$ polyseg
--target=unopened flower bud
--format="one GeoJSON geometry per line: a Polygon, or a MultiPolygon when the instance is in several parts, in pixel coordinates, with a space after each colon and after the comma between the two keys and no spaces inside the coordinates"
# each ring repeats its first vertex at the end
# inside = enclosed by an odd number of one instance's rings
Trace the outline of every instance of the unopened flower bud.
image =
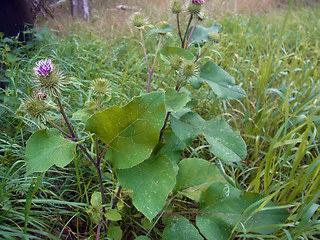
{"type": "Polygon", "coordinates": [[[201,11],[201,9],[202,5],[197,3],[190,3],[188,7],[188,10],[190,14],[192,14],[196,15],[200,13],[201,11]]]}
{"type": "Polygon", "coordinates": [[[132,22],[133,26],[139,28],[143,28],[147,23],[146,19],[143,17],[141,13],[137,12],[133,14],[131,18],[132,18],[132,22]]]}
{"type": "Polygon", "coordinates": [[[172,6],[172,13],[174,14],[178,14],[182,12],[182,5],[181,1],[177,0],[174,0],[172,6]]]}
{"type": "Polygon", "coordinates": [[[197,76],[199,70],[198,69],[197,64],[192,61],[185,61],[183,65],[182,66],[182,74],[187,78],[194,76],[197,76]]]}
{"type": "Polygon", "coordinates": [[[24,111],[29,117],[34,119],[41,120],[45,120],[46,118],[47,111],[50,109],[50,105],[49,105],[44,101],[42,99],[36,98],[27,97],[25,100],[23,105],[24,111]]]}
{"type": "Polygon", "coordinates": [[[210,40],[216,43],[219,43],[220,39],[220,34],[218,33],[209,33],[208,35],[210,40]]]}
{"type": "Polygon", "coordinates": [[[175,55],[171,60],[170,65],[172,69],[176,70],[180,69],[184,61],[185,60],[181,57],[177,55],[175,55]]]}
{"type": "Polygon", "coordinates": [[[109,93],[110,88],[110,84],[108,80],[101,78],[99,78],[95,80],[92,83],[92,88],[95,93],[99,95],[108,95],[109,93]]]}

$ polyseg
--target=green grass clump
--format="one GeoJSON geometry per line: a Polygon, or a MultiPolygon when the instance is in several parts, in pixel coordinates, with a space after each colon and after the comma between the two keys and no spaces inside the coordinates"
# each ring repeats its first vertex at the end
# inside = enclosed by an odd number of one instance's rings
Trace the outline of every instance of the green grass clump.
{"type": "MultiPolygon", "coordinates": [[[[216,20],[223,25],[221,41],[206,52],[203,63],[209,58],[230,73],[247,93],[247,97],[238,101],[218,102],[209,88],[198,90],[194,93],[198,100],[195,107],[205,119],[220,115],[241,132],[247,143],[248,155],[244,162],[236,166],[232,165],[225,167],[225,171],[233,179],[234,184],[244,189],[272,196],[274,202],[286,206],[291,214],[285,225],[272,237],[282,239],[315,239],[319,238],[320,154],[319,149],[320,129],[319,28],[320,11],[316,9],[293,9],[288,16],[284,10],[276,10],[266,15],[242,15],[222,17],[216,20]]],[[[93,93],[89,83],[98,78],[104,78],[110,81],[112,88],[110,104],[123,105],[146,88],[146,67],[143,54],[135,36],[118,37],[114,40],[105,41],[103,37],[93,33],[89,30],[81,33],[74,31],[66,35],[57,36],[54,31],[45,29],[36,33],[36,39],[25,46],[12,40],[2,40],[0,45],[1,79],[9,83],[8,87],[2,90],[0,106],[1,135],[0,144],[1,163],[0,174],[0,236],[7,239],[35,237],[41,239],[45,236],[51,239],[64,237],[79,238],[94,234],[94,230],[86,213],[86,207],[90,202],[89,197],[97,188],[94,171],[79,159],[75,160],[68,169],[54,169],[47,174],[45,182],[39,177],[24,177],[24,169],[22,163],[25,143],[36,124],[24,118],[19,112],[19,106],[26,95],[32,92],[30,83],[32,68],[35,61],[44,58],[50,58],[64,70],[67,76],[68,108],[76,109],[92,99],[93,93]]],[[[123,224],[129,238],[131,230],[138,231],[133,225],[137,224],[134,210],[129,209],[123,224]]],[[[212,156],[207,154],[200,140],[199,146],[190,147],[190,156],[201,156],[213,161],[212,156]]],[[[154,76],[155,80],[164,78],[166,71],[161,61],[154,76]]],[[[145,222],[139,231],[146,233],[154,229],[153,236],[159,236],[158,231],[151,223],[150,230],[145,222]]],[[[146,39],[146,45],[152,49],[156,48],[153,39],[146,39]]],[[[111,199],[114,194],[113,183],[110,182],[109,194],[111,199]]],[[[181,210],[190,203],[181,198],[181,210]]],[[[167,78],[163,85],[169,84],[167,78]]],[[[160,83],[155,82],[153,88],[160,83]]],[[[104,180],[110,179],[105,175],[104,180]]],[[[251,236],[238,236],[243,238],[251,236]]]]}

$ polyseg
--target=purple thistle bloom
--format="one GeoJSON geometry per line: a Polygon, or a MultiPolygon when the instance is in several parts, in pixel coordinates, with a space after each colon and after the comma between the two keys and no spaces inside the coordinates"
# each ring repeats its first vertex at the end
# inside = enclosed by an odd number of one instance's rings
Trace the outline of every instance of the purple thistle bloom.
{"type": "Polygon", "coordinates": [[[36,66],[33,68],[36,75],[47,76],[53,69],[53,63],[52,65],[51,59],[43,59],[35,63],[36,66]]]}
{"type": "Polygon", "coordinates": [[[192,3],[195,4],[203,4],[204,2],[204,0],[192,0],[192,3]]]}

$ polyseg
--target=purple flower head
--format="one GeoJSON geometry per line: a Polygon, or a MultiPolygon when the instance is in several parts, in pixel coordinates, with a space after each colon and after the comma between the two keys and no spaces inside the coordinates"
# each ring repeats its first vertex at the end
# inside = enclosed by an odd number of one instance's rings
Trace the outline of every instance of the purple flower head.
{"type": "Polygon", "coordinates": [[[192,0],[192,3],[195,4],[203,4],[204,2],[204,0],[192,0]]]}
{"type": "Polygon", "coordinates": [[[34,71],[36,75],[47,76],[53,69],[53,65],[51,59],[43,59],[35,63],[34,71]]]}

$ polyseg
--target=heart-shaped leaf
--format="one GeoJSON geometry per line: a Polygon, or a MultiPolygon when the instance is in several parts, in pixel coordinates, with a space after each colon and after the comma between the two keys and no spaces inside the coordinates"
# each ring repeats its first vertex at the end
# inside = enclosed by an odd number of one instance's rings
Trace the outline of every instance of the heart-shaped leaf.
{"type": "Polygon", "coordinates": [[[179,171],[177,177],[177,182],[174,191],[180,191],[184,195],[198,202],[200,199],[201,192],[205,190],[211,183],[216,182],[227,182],[215,164],[213,164],[205,160],[196,158],[188,158],[182,160],[179,164],[179,171]]]}
{"type": "Polygon", "coordinates": [[[177,111],[184,107],[187,103],[189,99],[189,97],[187,93],[185,92],[177,92],[176,90],[169,88],[171,89],[166,90],[165,95],[165,102],[167,111],[173,112],[171,111],[177,111]]]}
{"type": "Polygon", "coordinates": [[[221,68],[215,64],[213,62],[209,61],[201,68],[200,73],[200,81],[204,81],[207,82],[210,87],[215,94],[219,97],[223,99],[236,99],[244,97],[246,97],[246,94],[244,90],[239,86],[235,85],[235,81],[233,77],[221,68]]]}
{"type": "Polygon", "coordinates": [[[109,148],[106,154],[106,159],[113,163],[113,166],[120,169],[129,168],[138,164],[147,159],[158,142],[159,134],[164,122],[166,111],[165,112],[164,96],[164,92],[155,92],[153,93],[145,94],[139,97],[134,98],[132,101],[123,107],[114,106],[93,115],[86,123],[86,129],[97,134],[102,141],[109,145],[109,148]]]}
{"type": "Polygon", "coordinates": [[[195,56],[189,51],[181,48],[179,47],[167,46],[165,47],[159,51],[159,55],[160,54],[166,57],[170,57],[179,56],[187,60],[189,60],[191,61],[195,59],[195,56]]]}
{"type": "Polygon", "coordinates": [[[150,220],[151,220],[160,212],[164,205],[166,201],[167,197],[169,193],[173,188],[176,182],[176,173],[170,160],[166,156],[162,155],[158,155],[150,158],[136,166],[129,169],[121,169],[117,170],[117,176],[120,184],[125,188],[133,190],[133,203],[136,208],[141,212],[150,220]]]}
{"type": "Polygon", "coordinates": [[[169,222],[169,223],[165,228],[163,232],[163,240],[190,240],[188,239],[197,240],[203,240],[203,239],[194,225],[189,222],[187,218],[181,217],[172,217],[169,222]]]}
{"type": "Polygon", "coordinates": [[[200,209],[203,213],[198,215],[196,219],[196,223],[202,234],[209,240],[220,240],[229,239],[234,228],[240,231],[246,228],[246,232],[254,232],[264,234],[270,234],[277,230],[277,224],[283,223],[289,215],[286,209],[276,208],[273,202],[264,203],[264,198],[258,194],[252,193],[244,192],[226,183],[213,182],[201,196],[200,209]],[[263,207],[260,211],[260,204],[266,204],[264,209],[263,207]]]}
{"type": "Polygon", "coordinates": [[[223,120],[217,117],[207,121],[201,118],[197,113],[189,112],[182,116],[179,120],[171,116],[171,126],[175,134],[183,141],[189,143],[193,141],[196,136],[203,134],[211,146],[210,151],[214,154],[220,159],[226,162],[237,162],[246,157],[246,145],[244,141],[240,136],[239,132],[233,131],[229,125],[223,120]]]}
{"type": "MultiPolygon", "coordinates": [[[[201,25],[196,26],[194,30],[190,39],[190,43],[195,44],[202,45],[206,42],[212,42],[212,41],[209,36],[210,34],[214,34],[219,32],[222,26],[223,25],[218,24],[214,24],[214,25],[208,28],[205,27],[201,25]]],[[[188,36],[193,28],[191,26],[188,30],[188,36]]]]}
{"type": "Polygon", "coordinates": [[[26,170],[28,175],[34,172],[44,172],[54,165],[61,167],[63,167],[70,163],[73,159],[76,148],[77,143],[63,137],[60,132],[56,129],[44,129],[34,133],[27,142],[26,149],[26,170]]]}

